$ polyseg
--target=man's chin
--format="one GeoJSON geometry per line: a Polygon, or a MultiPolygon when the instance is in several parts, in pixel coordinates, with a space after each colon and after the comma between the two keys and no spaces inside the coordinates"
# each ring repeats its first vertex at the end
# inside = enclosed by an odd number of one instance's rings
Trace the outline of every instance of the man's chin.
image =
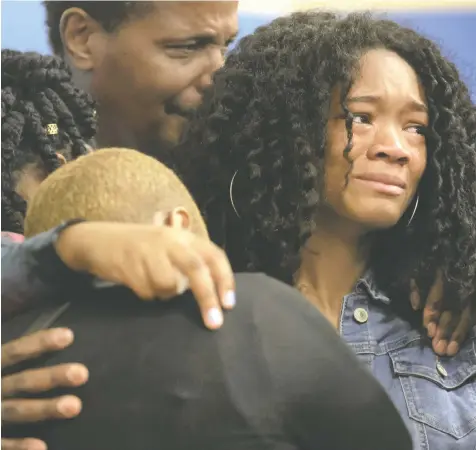
{"type": "Polygon", "coordinates": [[[163,142],[167,143],[171,146],[177,146],[181,141],[187,126],[190,120],[182,116],[174,115],[170,115],[165,119],[163,126],[160,127],[160,137],[163,142]]]}

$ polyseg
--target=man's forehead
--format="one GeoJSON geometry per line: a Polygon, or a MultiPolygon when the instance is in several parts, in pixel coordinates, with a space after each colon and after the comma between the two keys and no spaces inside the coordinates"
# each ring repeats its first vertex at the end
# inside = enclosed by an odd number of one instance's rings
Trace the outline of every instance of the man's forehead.
{"type": "Polygon", "coordinates": [[[238,5],[238,1],[157,1],[155,13],[160,15],[160,21],[163,26],[162,31],[170,37],[185,38],[189,36],[205,34],[215,35],[218,34],[222,35],[226,38],[232,37],[238,33],[238,16],[237,11],[238,5]]]}

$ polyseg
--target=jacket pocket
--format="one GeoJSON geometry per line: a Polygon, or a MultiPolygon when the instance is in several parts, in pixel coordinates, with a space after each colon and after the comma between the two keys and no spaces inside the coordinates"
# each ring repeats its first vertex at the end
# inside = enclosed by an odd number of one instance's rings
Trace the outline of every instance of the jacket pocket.
{"type": "Polygon", "coordinates": [[[422,346],[421,341],[415,341],[402,348],[389,353],[393,367],[394,374],[400,379],[409,413],[411,418],[458,439],[462,438],[476,428],[476,358],[475,341],[471,340],[466,343],[455,357],[438,357],[429,346],[422,346]]]}

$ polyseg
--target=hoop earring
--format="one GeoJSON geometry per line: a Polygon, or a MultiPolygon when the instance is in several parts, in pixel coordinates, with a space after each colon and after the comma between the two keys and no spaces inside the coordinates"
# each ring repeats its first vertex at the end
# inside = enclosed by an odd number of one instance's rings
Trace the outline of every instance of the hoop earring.
{"type": "Polygon", "coordinates": [[[238,172],[238,170],[236,170],[232,177],[229,188],[229,195],[231,204],[236,215],[240,220],[242,218],[238,212],[233,199],[233,186],[235,178],[238,172]]]}
{"type": "Polygon", "coordinates": [[[419,201],[419,195],[417,194],[414,208],[411,216],[406,226],[410,226],[415,215],[418,207],[419,201]]]}

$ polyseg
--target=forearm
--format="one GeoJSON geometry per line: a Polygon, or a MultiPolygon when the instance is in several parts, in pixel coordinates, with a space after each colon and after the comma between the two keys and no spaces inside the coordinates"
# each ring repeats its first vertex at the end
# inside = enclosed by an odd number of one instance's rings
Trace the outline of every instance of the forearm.
{"type": "Polygon", "coordinates": [[[55,243],[58,236],[64,226],[62,226],[25,240],[22,244],[2,239],[1,272],[2,294],[2,314],[4,318],[30,307],[55,294],[71,285],[79,276],[65,265],[58,256],[55,250],[55,243]]]}

